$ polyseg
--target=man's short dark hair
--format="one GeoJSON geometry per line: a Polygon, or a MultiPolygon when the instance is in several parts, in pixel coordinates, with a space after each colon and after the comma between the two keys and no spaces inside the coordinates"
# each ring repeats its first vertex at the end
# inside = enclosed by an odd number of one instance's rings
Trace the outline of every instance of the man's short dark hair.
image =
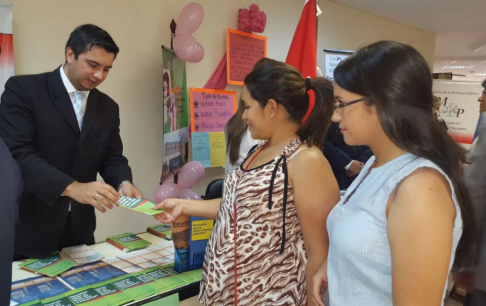
{"type": "Polygon", "coordinates": [[[483,79],[482,86],[482,87],[486,89],[486,78],[484,81],[483,79]]]}
{"type": "Polygon", "coordinates": [[[97,26],[90,24],[86,24],[77,27],[71,34],[66,44],[65,51],[69,47],[73,50],[75,59],[78,59],[79,54],[89,51],[93,46],[97,46],[102,48],[110,53],[114,53],[115,59],[119,51],[118,47],[110,35],[106,31],[102,29],[97,26]]]}

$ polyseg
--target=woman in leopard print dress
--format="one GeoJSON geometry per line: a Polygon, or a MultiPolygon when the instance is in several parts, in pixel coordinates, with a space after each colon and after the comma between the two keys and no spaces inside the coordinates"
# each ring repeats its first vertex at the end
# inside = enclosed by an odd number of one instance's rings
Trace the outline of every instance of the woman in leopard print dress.
{"type": "Polygon", "coordinates": [[[270,62],[255,69],[246,77],[242,95],[246,109],[241,118],[247,122],[252,138],[264,140],[252,150],[242,165],[225,177],[223,199],[202,202],[186,200],[166,200],[155,208],[165,208],[165,212],[156,217],[163,222],[171,222],[182,213],[217,219],[206,250],[199,301],[205,305],[306,305],[307,284],[327,255],[328,243],[325,223],[328,213],[339,199],[339,190],[329,165],[316,145],[323,142],[334,108],[331,82],[322,78],[304,79],[296,69],[281,62],[270,62]]]}

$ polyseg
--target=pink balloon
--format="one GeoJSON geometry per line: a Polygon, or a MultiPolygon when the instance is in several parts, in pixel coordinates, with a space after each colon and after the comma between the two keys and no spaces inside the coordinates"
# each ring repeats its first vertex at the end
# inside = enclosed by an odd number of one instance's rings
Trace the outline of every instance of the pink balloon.
{"type": "Polygon", "coordinates": [[[190,161],[184,165],[178,175],[178,183],[179,187],[184,188],[190,188],[196,184],[200,180],[204,177],[205,172],[205,168],[200,162],[196,161],[190,161]]]}
{"type": "Polygon", "coordinates": [[[181,35],[176,35],[173,41],[173,48],[177,56],[182,60],[186,62],[190,62],[195,63],[199,62],[203,59],[204,55],[204,49],[200,43],[196,41],[196,39],[190,34],[179,34],[181,35]]]}
{"type": "Polygon", "coordinates": [[[166,199],[174,198],[178,198],[180,193],[180,188],[177,184],[170,182],[166,182],[159,186],[158,186],[154,193],[154,198],[157,203],[159,203],[165,200],[166,199]]]}
{"type": "Polygon", "coordinates": [[[188,188],[181,188],[181,192],[179,198],[184,199],[200,200],[201,198],[199,195],[190,189],[188,188]]]}
{"type": "Polygon", "coordinates": [[[204,18],[204,12],[203,7],[198,3],[194,2],[185,6],[180,13],[177,21],[175,35],[186,34],[192,34],[198,29],[202,22],[204,18]]]}

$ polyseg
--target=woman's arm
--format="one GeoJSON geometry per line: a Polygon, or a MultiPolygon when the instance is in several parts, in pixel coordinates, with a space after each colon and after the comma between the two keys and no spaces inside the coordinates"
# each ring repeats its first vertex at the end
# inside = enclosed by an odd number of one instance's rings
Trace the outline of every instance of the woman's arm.
{"type": "Polygon", "coordinates": [[[153,207],[154,210],[161,209],[166,209],[163,213],[158,214],[154,216],[156,218],[160,221],[164,223],[172,223],[176,219],[182,214],[207,218],[210,219],[216,219],[220,206],[221,198],[216,199],[208,200],[198,200],[176,199],[167,199],[153,207]]]}
{"type": "Polygon", "coordinates": [[[290,181],[294,189],[294,199],[301,227],[303,232],[305,247],[308,259],[306,270],[307,300],[308,305],[314,305],[312,298],[312,278],[317,272],[320,266],[327,258],[329,243],[326,225],[327,216],[336,203],[337,204],[340,198],[338,186],[329,164],[321,152],[316,149],[307,149],[302,151],[289,162],[289,171],[290,181]]]}
{"type": "Polygon", "coordinates": [[[392,265],[392,282],[393,306],[411,305],[418,306],[428,306],[441,305],[446,281],[449,271],[449,264],[451,255],[454,220],[456,212],[452,201],[450,187],[444,176],[432,168],[423,168],[415,171],[401,182],[390,196],[387,207],[388,227],[388,237],[391,249],[392,265]]]}

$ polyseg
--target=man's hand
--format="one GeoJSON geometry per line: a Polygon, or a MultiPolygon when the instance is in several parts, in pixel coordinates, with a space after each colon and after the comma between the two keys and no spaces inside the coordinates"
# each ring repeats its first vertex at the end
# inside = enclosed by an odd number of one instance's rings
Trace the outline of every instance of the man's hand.
{"type": "Polygon", "coordinates": [[[62,194],[71,198],[81,204],[86,204],[91,205],[95,208],[104,213],[106,210],[103,206],[112,209],[113,207],[112,203],[117,203],[119,198],[117,193],[114,188],[107,184],[98,181],[87,183],[81,183],[74,181],[66,188],[62,194]]]}
{"type": "Polygon", "coordinates": [[[142,193],[133,185],[129,182],[127,181],[119,188],[118,193],[120,196],[124,196],[141,199],[142,197],[142,193]]]}
{"type": "Polygon", "coordinates": [[[356,160],[353,160],[351,163],[349,168],[347,172],[345,173],[349,176],[354,176],[359,174],[363,168],[364,164],[356,160]]]}

